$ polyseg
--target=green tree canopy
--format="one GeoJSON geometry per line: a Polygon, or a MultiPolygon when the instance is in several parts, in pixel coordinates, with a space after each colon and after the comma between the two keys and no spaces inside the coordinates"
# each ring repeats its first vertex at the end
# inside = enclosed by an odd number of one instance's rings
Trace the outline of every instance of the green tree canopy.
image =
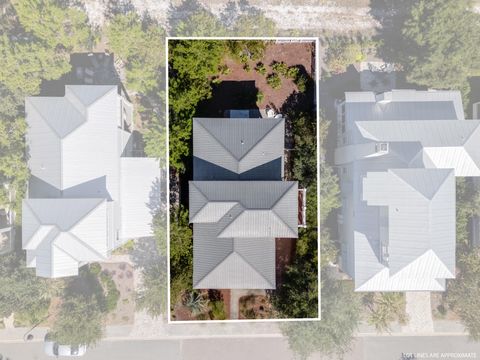
{"type": "Polygon", "coordinates": [[[81,50],[90,47],[93,43],[93,36],[86,13],[81,9],[57,0],[13,0],[12,2],[20,23],[26,31],[34,35],[40,41],[44,43],[46,48],[61,50],[68,52],[81,50]]]}
{"type": "Polygon", "coordinates": [[[358,295],[353,290],[352,283],[330,279],[327,274],[322,274],[322,319],[319,321],[297,322],[291,322],[282,324],[281,328],[284,335],[288,336],[290,348],[302,359],[307,359],[312,353],[319,352],[324,356],[341,355],[348,351],[360,318],[360,300],[358,295]]]}
{"type": "Polygon", "coordinates": [[[108,311],[107,299],[103,288],[99,281],[97,272],[90,269],[92,265],[81,268],[78,277],[69,279],[68,283],[63,292],[61,307],[51,330],[51,335],[54,340],[61,344],[76,345],[84,344],[88,346],[94,344],[102,338],[105,321],[105,317],[108,311]]]}
{"type": "Polygon", "coordinates": [[[169,61],[170,67],[169,84],[170,138],[170,166],[179,171],[185,171],[185,166],[182,159],[189,154],[189,142],[192,130],[192,119],[195,113],[197,105],[200,101],[211,97],[211,84],[213,77],[219,74],[219,69],[225,50],[224,43],[220,41],[208,40],[172,40],[169,44],[169,61]]]}
{"type": "Polygon", "coordinates": [[[420,85],[441,89],[458,89],[467,92],[468,88],[467,78],[480,72],[480,54],[477,50],[480,39],[480,16],[472,11],[472,2],[468,0],[421,0],[412,3],[409,13],[402,29],[401,43],[390,45],[397,49],[394,61],[400,61],[407,73],[407,80],[420,85]]]}
{"type": "Polygon", "coordinates": [[[203,8],[196,11],[185,18],[179,20],[176,24],[172,31],[174,35],[179,36],[224,36],[228,36],[228,31],[214,14],[203,8]]]}
{"type": "Polygon", "coordinates": [[[2,58],[2,65],[0,68],[0,83],[16,97],[18,103],[24,102],[24,96],[35,95],[39,92],[42,79],[49,80],[57,79],[69,71],[71,67],[67,57],[63,54],[59,54],[52,49],[35,42],[13,41],[5,34],[0,37],[0,55],[2,58]]]}
{"type": "Polygon", "coordinates": [[[10,316],[12,312],[27,312],[30,308],[35,307],[37,302],[43,300],[49,300],[51,293],[48,281],[42,278],[37,277],[34,270],[26,267],[23,251],[20,255],[14,252],[12,253],[0,256],[0,292],[0,317],[6,317],[10,316]]]}
{"type": "Polygon", "coordinates": [[[463,324],[468,331],[471,338],[476,341],[480,341],[480,258],[479,249],[475,248],[468,253],[458,255],[458,264],[460,268],[460,272],[454,280],[448,281],[447,296],[447,301],[449,305],[460,317],[463,324]]]}
{"type": "Polygon", "coordinates": [[[126,14],[118,14],[111,19],[106,29],[109,45],[115,54],[126,63],[126,69],[127,89],[145,94],[159,91],[160,83],[160,78],[163,73],[160,69],[164,63],[164,31],[157,23],[148,18],[141,18],[136,12],[130,12],[126,14]]]}
{"type": "Polygon", "coordinates": [[[183,291],[192,289],[193,259],[193,245],[192,230],[188,222],[188,211],[182,208],[178,209],[172,209],[171,213],[170,230],[170,266],[171,288],[171,304],[173,305],[179,298],[183,291]]]}
{"type": "Polygon", "coordinates": [[[104,316],[97,298],[93,294],[81,296],[66,296],[63,300],[59,314],[58,314],[54,325],[52,329],[52,336],[59,344],[78,345],[84,344],[88,346],[94,344],[101,339],[103,332],[103,326],[104,316]]]}

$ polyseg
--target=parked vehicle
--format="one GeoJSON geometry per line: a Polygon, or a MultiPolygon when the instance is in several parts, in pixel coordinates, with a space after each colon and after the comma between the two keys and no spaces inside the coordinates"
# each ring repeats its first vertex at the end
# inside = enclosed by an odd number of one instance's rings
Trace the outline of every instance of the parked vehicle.
{"type": "Polygon", "coordinates": [[[63,345],[59,344],[50,338],[49,334],[45,335],[44,347],[44,351],[46,355],[51,356],[79,357],[84,355],[86,353],[87,347],[86,345],[63,345]]]}

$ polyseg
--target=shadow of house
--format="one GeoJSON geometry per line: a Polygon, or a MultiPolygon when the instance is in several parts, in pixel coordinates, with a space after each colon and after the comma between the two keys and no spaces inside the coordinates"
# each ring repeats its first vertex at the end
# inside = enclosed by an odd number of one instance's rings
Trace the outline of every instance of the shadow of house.
{"type": "Polygon", "coordinates": [[[220,180],[276,180],[281,181],[282,165],[282,159],[278,158],[249,170],[239,174],[212,163],[196,157],[193,158],[193,171],[195,180],[209,180],[211,181],[220,180]],[[278,175],[276,177],[271,175],[278,175]]]}
{"type": "Polygon", "coordinates": [[[80,197],[85,198],[104,198],[111,202],[112,198],[107,189],[106,180],[106,175],[63,190],[61,190],[33,175],[29,178],[28,192],[29,190],[29,198],[35,199],[36,198],[76,198],[80,197]]]}
{"type": "Polygon", "coordinates": [[[91,53],[77,53],[71,54],[70,59],[71,71],[63,75],[60,79],[54,80],[43,80],[41,85],[40,96],[65,96],[65,85],[118,85],[120,94],[130,101],[130,99],[122,83],[120,75],[115,66],[114,53],[99,52],[91,53]]]}
{"type": "Polygon", "coordinates": [[[226,112],[233,109],[238,110],[250,110],[250,117],[261,117],[257,104],[256,105],[257,99],[258,89],[255,85],[255,81],[250,80],[248,81],[222,81],[221,83],[213,85],[211,98],[203,101],[198,106],[196,114],[197,117],[225,117],[226,112]]]}

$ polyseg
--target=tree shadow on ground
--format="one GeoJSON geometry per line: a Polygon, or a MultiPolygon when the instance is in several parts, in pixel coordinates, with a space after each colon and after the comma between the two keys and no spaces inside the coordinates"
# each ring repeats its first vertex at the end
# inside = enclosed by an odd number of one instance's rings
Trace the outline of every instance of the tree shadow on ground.
{"type": "Polygon", "coordinates": [[[107,0],[105,6],[106,10],[105,11],[105,16],[107,19],[111,19],[117,15],[123,15],[131,12],[135,12],[136,10],[131,0],[107,0]]]}
{"type": "Polygon", "coordinates": [[[171,32],[175,33],[175,30],[178,28],[182,21],[186,19],[193,14],[201,12],[206,10],[200,2],[196,0],[184,0],[177,5],[171,3],[167,13],[168,24],[171,32]]]}
{"type": "Polygon", "coordinates": [[[100,304],[105,305],[105,299],[104,292],[103,288],[98,279],[98,276],[90,270],[90,264],[79,269],[79,276],[69,279],[67,285],[65,289],[65,296],[79,296],[87,298],[95,296],[100,304]]]}
{"type": "Polygon", "coordinates": [[[398,62],[398,58],[403,58],[408,52],[408,46],[405,42],[402,35],[402,29],[408,14],[414,4],[414,0],[370,0],[370,15],[381,25],[377,29],[377,35],[373,38],[380,43],[377,49],[377,55],[386,61],[391,62],[398,62]]]}
{"type": "Polygon", "coordinates": [[[145,268],[150,267],[163,261],[165,257],[160,255],[158,248],[157,240],[152,237],[150,238],[144,238],[137,242],[136,243],[133,249],[130,253],[130,258],[134,264],[134,268],[145,268]]]}
{"type": "Polygon", "coordinates": [[[103,52],[90,53],[86,52],[84,53],[75,53],[71,54],[70,59],[71,71],[65,74],[60,78],[56,80],[42,80],[40,91],[40,96],[65,96],[65,85],[115,85],[120,86],[121,93],[130,101],[125,88],[122,83],[114,65],[114,54],[110,54],[103,52]]]}
{"type": "Polygon", "coordinates": [[[301,92],[294,91],[284,102],[279,111],[283,114],[290,115],[297,114],[302,112],[315,111],[315,81],[311,77],[303,65],[295,65],[299,70],[298,77],[303,77],[307,79],[305,91],[301,92]]]}
{"type": "Polygon", "coordinates": [[[227,116],[226,112],[233,109],[238,110],[254,110],[258,111],[257,100],[258,89],[255,84],[255,80],[249,80],[245,81],[223,81],[218,84],[213,84],[212,89],[212,95],[210,98],[199,103],[195,116],[200,117],[219,117],[219,118],[227,116]]]}

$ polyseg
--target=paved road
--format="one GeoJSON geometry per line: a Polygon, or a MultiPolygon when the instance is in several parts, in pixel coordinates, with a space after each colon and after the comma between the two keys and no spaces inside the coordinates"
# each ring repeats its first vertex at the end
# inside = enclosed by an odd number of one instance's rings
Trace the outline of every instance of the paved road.
{"type": "Polygon", "coordinates": [[[448,360],[480,359],[480,343],[470,342],[466,336],[365,336],[357,339],[351,353],[346,356],[344,360],[368,360],[372,359],[379,360],[398,360],[402,359],[402,353],[405,355],[403,359],[443,359],[448,360]]]}
{"type": "MultiPolygon", "coordinates": [[[[250,338],[187,339],[130,341],[103,341],[95,347],[88,350],[82,360],[210,360],[214,359],[245,360],[291,360],[293,357],[284,338],[278,337],[268,338],[260,337],[250,338]]],[[[43,354],[43,342],[34,343],[6,343],[0,344],[0,353],[6,360],[7,356],[11,360],[52,360],[43,354]]],[[[62,357],[58,359],[64,360],[69,359],[62,357]]]]}
{"type": "MultiPolygon", "coordinates": [[[[104,341],[94,348],[89,349],[87,354],[81,359],[88,360],[217,360],[292,360],[293,356],[285,340],[280,337],[263,337],[235,338],[228,337],[224,338],[186,339],[130,341],[104,341]]],[[[480,343],[470,342],[466,336],[365,336],[357,339],[352,351],[346,355],[344,360],[402,360],[402,353],[406,355],[403,359],[444,359],[448,360],[469,359],[480,359],[480,343]]],[[[43,354],[42,342],[34,343],[8,343],[0,344],[0,354],[12,360],[51,360],[43,354]]],[[[331,359],[331,357],[323,357],[318,354],[312,356],[310,360],[316,360],[331,359]]]]}

